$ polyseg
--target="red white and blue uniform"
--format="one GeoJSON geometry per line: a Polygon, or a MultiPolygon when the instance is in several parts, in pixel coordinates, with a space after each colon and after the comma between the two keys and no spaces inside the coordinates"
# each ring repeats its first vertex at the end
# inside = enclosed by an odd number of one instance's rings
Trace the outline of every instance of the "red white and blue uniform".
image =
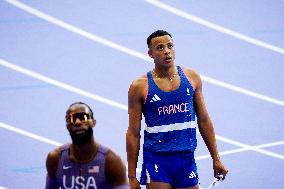
{"type": "Polygon", "coordinates": [[[69,156],[70,152],[70,144],[66,144],[60,147],[60,157],[56,177],[55,181],[48,179],[46,185],[46,189],[59,189],[57,188],[66,189],[75,189],[79,188],[90,189],[98,189],[102,188],[107,189],[112,189],[112,187],[106,178],[105,172],[105,168],[106,156],[109,149],[99,144],[98,147],[98,151],[96,156],[93,160],[88,163],[81,164],[71,161],[69,156]]]}

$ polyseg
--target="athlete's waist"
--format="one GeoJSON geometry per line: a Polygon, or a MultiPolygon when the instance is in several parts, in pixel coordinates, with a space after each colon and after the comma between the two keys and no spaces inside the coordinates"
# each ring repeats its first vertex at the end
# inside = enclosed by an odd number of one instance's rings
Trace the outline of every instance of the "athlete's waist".
{"type": "Polygon", "coordinates": [[[186,149],[188,150],[174,151],[154,151],[147,149],[143,149],[143,156],[148,155],[152,155],[161,156],[159,155],[163,156],[166,155],[173,156],[171,155],[175,156],[178,155],[176,156],[189,155],[194,156],[195,151],[190,150],[186,149]]]}
{"type": "Polygon", "coordinates": [[[173,152],[190,151],[194,151],[197,145],[196,133],[196,129],[184,129],[182,130],[178,130],[166,132],[154,133],[150,133],[146,131],[144,133],[144,140],[143,149],[148,151],[159,152],[173,152]]]}

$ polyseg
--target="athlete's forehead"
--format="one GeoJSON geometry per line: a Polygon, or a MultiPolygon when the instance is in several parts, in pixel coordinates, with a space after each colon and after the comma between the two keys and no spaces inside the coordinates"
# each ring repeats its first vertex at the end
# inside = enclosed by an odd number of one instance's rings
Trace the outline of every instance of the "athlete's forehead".
{"type": "Polygon", "coordinates": [[[68,112],[70,113],[68,114],[77,113],[82,113],[82,112],[86,113],[90,113],[90,110],[86,105],[82,104],[75,104],[70,107],[68,112]]]}
{"type": "Polygon", "coordinates": [[[173,39],[168,35],[162,35],[164,36],[160,36],[152,38],[151,42],[151,46],[154,47],[161,44],[166,44],[164,45],[171,43],[173,43],[173,39]]]}

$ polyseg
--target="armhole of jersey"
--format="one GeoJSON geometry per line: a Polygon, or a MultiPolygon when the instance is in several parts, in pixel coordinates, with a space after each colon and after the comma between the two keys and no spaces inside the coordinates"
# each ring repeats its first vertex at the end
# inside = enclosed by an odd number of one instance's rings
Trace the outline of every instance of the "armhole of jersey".
{"type": "Polygon", "coordinates": [[[147,82],[146,86],[147,84],[146,89],[147,89],[146,94],[144,98],[144,106],[147,100],[149,89],[148,77],[148,73],[147,75],[147,82]]]}
{"type": "Polygon", "coordinates": [[[195,89],[194,89],[192,84],[189,78],[186,74],[184,70],[184,67],[181,67],[181,69],[186,78],[191,86],[192,90],[195,91],[195,89]]]}
{"type": "Polygon", "coordinates": [[[104,175],[107,176],[106,173],[107,173],[106,169],[107,171],[107,158],[110,152],[109,148],[106,152],[105,150],[104,157],[105,155],[104,162],[104,175]]]}
{"type": "Polygon", "coordinates": [[[109,153],[110,149],[110,148],[107,147],[99,143],[97,143],[98,145],[98,152],[99,152],[105,155],[106,157],[108,153],[109,153]]]}

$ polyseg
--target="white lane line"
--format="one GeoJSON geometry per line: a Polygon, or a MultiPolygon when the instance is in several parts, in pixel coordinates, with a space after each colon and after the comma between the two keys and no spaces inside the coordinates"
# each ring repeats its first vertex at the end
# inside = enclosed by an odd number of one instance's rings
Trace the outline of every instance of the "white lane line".
{"type": "Polygon", "coordinates": [[[71,92],[76,93],[83,96],[88,97],[90,98],[109,105],[123,110],[127,110],[127,106],[114,101],[108,99],[78,88],[62,82],[55,80],[40,74],[27,69],[16,65],[6,61],[0,58],[0,65],[4,66],[11,69],[36,79],[64,89],[71,92]]]}
{"type": "MultiPolygon", "coordinates": [[[[263,154],[280,159],[284,160],[284,155],[282,155],[268,151],[260,149],[260,147],[256,146],[257,147],[249,145],[248,145],[235,140],[230,139],[222,136],[216,135],[215,134],[216,140],[218,140],[232,145],[237,146],[242,148],[242,150],[240,149],[238,150],[245,151],[250,150],[263,154]]],[[[270,144],[271,146],[280,144],[281,146],[282,142],[277,142],[279,143],[271,144],[270,144]]],[[[229,151],[225,153],[228,153],[230,154],[235,152],[232,151],[232,152],[229,151]]],[[[196,131],[200,134],[199,130],[196,131]]]]}
{"type": "Polygon", "coordinates": [[[284,101],[260,94],[237,86],[227,83],[211,78],[205,76],[201,76],[204,81],[208,81],[207,82],[220,87],[228,89],[232,91],[256,98],[257,99],[269,102],[277,105],[284,106],[284,101]]]}
{"type": "MultiPolygon", "coordinates": [[[[237,149],[220,152],[219,153],[221,156],[238,153],[251,150],[254,151],[276,158],[284,160],[284,156],[264,150],[260,149],[261,148],[276,146],[284,144],[284,141],[280,141],[271,143],[258,145],[256,146],[252,146],[237,142],[236,141],[232,142],[231,140],[227,139],[225,140],[228,140],[230,144],[238,146],[241,146],[241,148],[237,149]]],[[[62,143],[34,134],[7,124],[0,122],[0,128],[2,128],[16,133],[33,139],[49,144],[56,146],[58,146],[62,145],[62,143]]],[[[201,156],[197,156],[196,159],[198,160],[211,158],[211,156],[209,155],[203,155],[201,156]]],[[[220,138],[218,135],[217,139],[220,138]]]]}
{"type": "Polygon", "coordinates": [[[199,17],[189,14],[186,12],[161,2],[157,0],[144,0],[148,3],[179,16],[191,21],[199,24],[209,28],[228,35],[233,37],[247,42],[251,44],[265,48],[284,55],[284,49],[270,44],[256,39],[245,35],[240,33],[221,26],[208,21],[199,17]]]}
{"type": "Polygon", "coordinates": [[[51,140],[49,139],[26,131],[12,126],[4,123],[2,122],[0,122],[0,127],[2,128],[16,133],[33,139],[39,141],[49,144],[56,146],[58,146],[62,145],[62,144],[53,140],[51,140]]]}
{"type": "MultiPolygon", "coordinates": [[[[252,150],[249,148],[239,148],[237,149],[229,150],[221,152],[219,152],[219,155],[222,156],[233,154],[239,153],[242,152],[252,150]]],[[[205,155],[201,155],[196,157],[196,160],[200,160],[207,159],[211,158],[211,155],[209,154],[205,155]]]]}
{"type": "MultiPolygon", "coordinates": [[[[252,150],[248,147],[242,147],[242,148],[230,150],[224,151],[223,152],[219,152],[219,155],[222,156],[232,154],[238,153],[246,151],[248,151],[252,150]]],[[[265,148],[277,146],[282,145],[284,145],[284,141],[279,141],[275,142],[264,144],[252,146],[252,147],[260,149],[261,148],[265,148]]],[[[211,158],[210,154],[206,154],[208,155],[197,156],[197,158],[195,159],[199,160],[211,158]]]]}
{"type": "Polygon", "coordinates": [[[49,15],[42,12],[27,5],[16,0],[5,0],[6,2],[27,12],[34,15],[35,16],[47,21],[64,29],[77,34],[91,40],[99,43],[117,50],[133,56],[142,59],[146,61],[152,61],[151,58],[141,53],[123,46],[98,36],[90,33],[72,25],[65,22],[49,15]]]}
{"type": "Polygon", "coordinates": [[[268,151],[252,146],[230,139],[220,136],[216,135],[216,139],[217,139],[224,142],[237,146],[244,148],[247,148],[253,151],[273,157],[284,160],[284,155],[282,155],[268,151]]]}
{"type": "MultiPolygon", "coordinates": [[[[144,60],[147,61],[153,62],[153,60],[148,56],[136,51],[115,43],[103,38],[96,35],[90,33],[74,26],[60,20],[54,17],[48,15],[40,11],[22,3],[18,1],[14,0],[4,0],[7,2],[14,6],[15,6],[23,10],[40,18],[65,29],[69,31],[77,34],[87,38],[91,40],[107,46],[122,52],[136,57],[144,60]]],[[[256,93],[252,91],[236,86],[205,76],[201,75],[202,79],[207,82],[221,87],[253,97],[262,100],[279,105],[284,106],[284,101],[276,99],[271,97],[256,93]]]]}
{"type": "Polygon", "coordinates": [[[265,148],[277,146],[282,145],[284,145],[284,141],[278,141],[276,142],[270,143],[254,146],[257,148],[265,148]]]}

